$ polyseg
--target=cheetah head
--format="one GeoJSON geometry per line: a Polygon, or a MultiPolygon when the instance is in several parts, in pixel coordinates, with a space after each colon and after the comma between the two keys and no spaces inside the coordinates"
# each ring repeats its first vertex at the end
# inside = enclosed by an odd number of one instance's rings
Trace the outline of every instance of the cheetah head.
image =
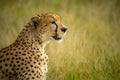
{"type": "Polygon", "coordinates": [[[31,21],[32,25],[35,29],[35,35],[40,38],[42,38],[43,41],[47,41],[53,39],[58,41],[61,40],[66,32],[67,28],[66,29],[65,24],[64,26],[60,20],[60,17],[57,15],[53,13],[45,13],[43,14],[39,14],[36,16],[31,18],[31,21]]]}

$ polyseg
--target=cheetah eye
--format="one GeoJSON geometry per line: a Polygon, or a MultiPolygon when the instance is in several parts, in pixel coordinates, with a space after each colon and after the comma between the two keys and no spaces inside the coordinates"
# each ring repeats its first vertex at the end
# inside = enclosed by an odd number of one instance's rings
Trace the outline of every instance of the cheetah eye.
{"type": "Polygon", "coordinates": [[[56,22],[55,21],[51,21],[51,23],[56,25],[56,22]]]}
{"type": "Polygon", "coordinates": [[[56,27],[55,32],[57,32],[58,26],[55,21],[51,21],[51,24],[54,24],[56,27]]]}
{"type": "Polygon", "coordinates": [[[55,25],[57,27],[58,26],[55,21],[51,21],[50,23],[55,25]]]}

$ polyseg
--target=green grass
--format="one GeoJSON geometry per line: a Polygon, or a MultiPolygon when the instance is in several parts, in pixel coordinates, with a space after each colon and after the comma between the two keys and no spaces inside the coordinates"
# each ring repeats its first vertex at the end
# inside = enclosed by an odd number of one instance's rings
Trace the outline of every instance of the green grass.
{"type": "Polygon", "coordinates": [[[53,1],[45,0],[24,0],[26,1],[20,0],[10,0],[12,1],[1,0],[0,3],[0,48],[4,47],[8,45],[14,41],[21,30],[30,18],[32,16],[38,13],[45,12],[54,12],[60,15],[61,15],[62,21],[68,28],[67,34],[64,38],[63,42],[60,44],[53,41],[46,47],[46,52],[49,56],[49,65],[48,63],[49,70],[47,80],[120,80],[120,28],[119,30],[120,24],[120,1],[116,0],[63,0],[51,0],[53,1]]]}

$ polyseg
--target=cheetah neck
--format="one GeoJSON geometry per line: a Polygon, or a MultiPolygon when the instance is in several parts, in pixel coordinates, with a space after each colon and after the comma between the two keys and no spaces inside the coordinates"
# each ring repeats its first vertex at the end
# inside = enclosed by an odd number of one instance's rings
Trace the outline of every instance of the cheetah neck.
{"type": "Polygon", "coordinates": [[[29,28],[27,28],[25,27],[20,33],[16,40],[16,43],[19,45],[23,45],[30,48],[36,48],[42,51],[43,53],[44,51],[44,49],[47,43],[48,42],[44,43],[41,38],[39,38],[36,36],[37,37],[33,36],[34,35],[30,32],[29,28]]]}

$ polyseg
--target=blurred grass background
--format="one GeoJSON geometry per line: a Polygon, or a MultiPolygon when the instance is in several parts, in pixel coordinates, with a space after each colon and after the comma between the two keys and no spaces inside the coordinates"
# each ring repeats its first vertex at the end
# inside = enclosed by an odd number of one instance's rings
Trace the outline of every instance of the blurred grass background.
{"type": "Polygon", "coordinates": [[[50,12],[54,12],[60,15],[62,19],[62,21],[67,27],[68,25],[68,31],[62,43],[60,44],[57,43],[52,41],[46,48],[46,51],[49,56],[49,70],[47,80],[120,80],[120,0],[0,0],[0,48],[4,47],[8,45],[14,41],[19,33],[23,27],[29,20],[31,17],[39,13],[50,12]]]}

